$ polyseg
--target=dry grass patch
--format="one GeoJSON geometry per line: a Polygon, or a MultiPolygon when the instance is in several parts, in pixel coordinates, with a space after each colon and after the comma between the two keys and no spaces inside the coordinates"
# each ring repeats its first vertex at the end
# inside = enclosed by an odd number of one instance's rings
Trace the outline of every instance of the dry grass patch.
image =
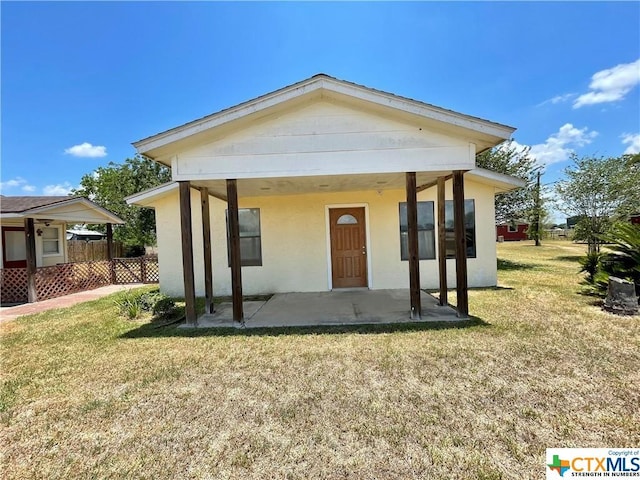
{"type": "Polygon", "coordinates": [[[581,247],[559,242],[536,248],[524,243],[499,245],[501,288],[474,290],[470,292],[470,312],[484,321],[465,328],[433,329],[407,324],[394,329],[374,327],[250,332],[184,332],[169,328],[159,329],[118,318],[112,298],[27,317],[2,326],[2,390],[0,402],[4,478],[256,478],[365,479],[372,478],[541,478],[544,474],[544,448],[564,446],[636,446],[640,444],[639,317],[617,318],[590,304],[593,299],[579,295],[576,255],[583,253],[581,247]]]}

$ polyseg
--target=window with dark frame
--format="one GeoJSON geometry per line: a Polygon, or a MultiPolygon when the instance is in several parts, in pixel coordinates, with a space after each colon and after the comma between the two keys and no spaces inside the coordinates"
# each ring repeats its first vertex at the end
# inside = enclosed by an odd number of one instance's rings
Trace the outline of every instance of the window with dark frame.
{"type": "MultiPolygon", "coordinates": [[[[423,202],[417,202],[418,224],[418,248],[420,260],[431,259],[435,259],[435,237],[434,214],[434,201],[425,201],[423,202]]],[[[407,207],[406,202],[400,202],[399,207],[400,233],[401,260],[408,260],[408,230],[407,207]]]]}
{"type": "MultiPolygon", "coordinates": [[[[475,203],[473,199],[465,199],[464,203],[465,219],[466,249],[468,258],[476,258],[476,246],[475,223],[475,203]]],[[[447,258],[455,258],[455,243],[454,220],[454,202],[451,200],[445,200],[445,227],[446,249],[446,254],[447,258]]]]}
{"type": "MultiPolygon", "coordinates": [[[[241,266],[262,266],[261,241],[260,208],[240,208],[238,212],[240,236],[240,250],[241,266]]],[[[228,215],[228,209],[226,213],[227,241],[228,265],[231,266],[230,249],[230,237],[228,215]]]]}

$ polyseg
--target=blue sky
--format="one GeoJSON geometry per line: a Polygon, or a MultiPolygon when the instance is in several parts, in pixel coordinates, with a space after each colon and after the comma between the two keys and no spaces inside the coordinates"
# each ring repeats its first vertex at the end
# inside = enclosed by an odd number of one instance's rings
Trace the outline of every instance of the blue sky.
{"type": "Polygon", "coordinates": [[[517,127],[514,138],[519,145],[529,145],[539,162],[546,165],[545,182],[560,179],[570,154],[614,156],[640,150],[640,2],[506,3],[502,2],[444,3],[323,3],[103,2],[1,2],[1,7],[2,193],[6,195],[64,194],[78,185],[82,176],[111,161],[119,163],[135,154],[131,142],[250,99],[321,72],[340,78],[447,108],[517,127]]]}

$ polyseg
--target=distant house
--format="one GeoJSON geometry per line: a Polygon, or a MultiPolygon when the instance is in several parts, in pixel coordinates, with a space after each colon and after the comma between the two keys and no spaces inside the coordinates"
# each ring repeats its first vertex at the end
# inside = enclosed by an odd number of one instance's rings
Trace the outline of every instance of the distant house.
{"type": "Polygon", "coordinates": [[[2,231],[0,246],[3,259],[3,268],[27,267],[27,249],[24,229],[33,228],[35,244],[35,259],[36,267],[43,267],[67,262],[67,224],[87,223],[92,224],[120,224],[125,223],[114,214],[85,198],[68,196],[0,196],[0,223],[2,231]]]}
{"type": "Polygon", "coordinates": [[[104,279],[96,281],[96,272],[87,270],[87,275],[81,274],[80,269],[70,266],[68,252],[67,224],[106,224],[109,230],[112,225],[125,223],[114,214],[85,198],[69,196],[0,196],[0,250],[2,257],[2,263],[0,271],[0,299],[1,303],[32,302],[90,288],[94,288],[110,281],[108,265],[105,269],[104,279]]]}
{"type": "Polygon", "coordinates": [[[498,241],[502,240],[505,241],[519,241],[528,239],[528,232],[529,224],[524,222],[510,222],[496,225],[496,236],[498,241]]]}
{"type": "Polygon", "coordinates": [[[71,229],[66,231],[66,236],[68,241],[91,241],[102,240],[106,239],[106,234],[96,231],[85,229],[71,229]]]}
{"type": "Polygon", "coordinates": [[[632,224],[640,224],[640,213],[638,213],[630,215],[629,220],[632,224]]]}

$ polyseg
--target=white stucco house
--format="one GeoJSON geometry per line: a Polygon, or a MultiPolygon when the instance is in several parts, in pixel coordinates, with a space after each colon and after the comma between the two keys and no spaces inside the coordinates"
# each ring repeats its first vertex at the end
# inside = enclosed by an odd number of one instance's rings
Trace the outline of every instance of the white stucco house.
{"type": "Polygon", "coordinates": [[[518,179],[475,167],[475,155],[510,138],[514,128],[319,74],[287,87],[134,143],[138,153],[172,168],[173,182],[130,196],[129,203],[156,209],[160,288],[168,294],[187,298],[187,321],[195,321],[194,296],[223,295],[234,295],[234,319],[242,319],[242,294],[324,291],[346,288],[409,289],[407,311],[420,316],[419,289],[439,289],[446,296],[447,285],[458,288],[458,310],[462,317],[468,313],[467,287],[496,286],[496,259],[494,195],[523,185],[518,179]]]}

